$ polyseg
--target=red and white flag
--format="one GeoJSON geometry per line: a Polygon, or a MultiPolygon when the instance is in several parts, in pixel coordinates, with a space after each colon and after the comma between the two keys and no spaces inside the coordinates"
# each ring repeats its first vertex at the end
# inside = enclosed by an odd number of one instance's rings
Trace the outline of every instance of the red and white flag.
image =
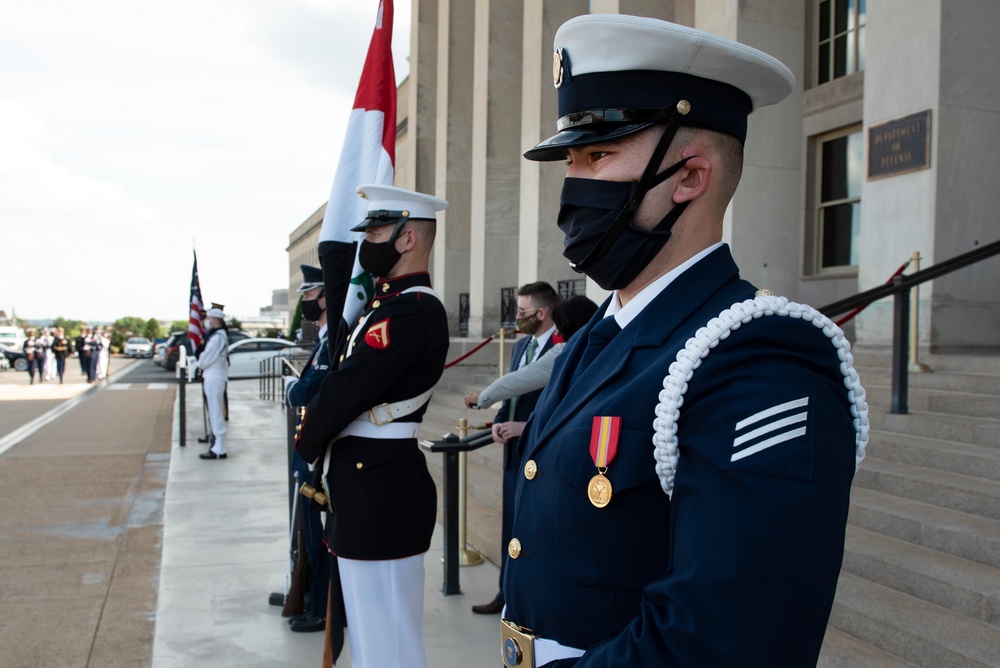
{"type": "Polygon", "coordinates": [[[357,185],[373,183],[393,186],[396,130],[396,87],[391,48],[393,17],[393,0],[380,0],[375,28],[368,50],[322,225],[318,250],[324,274],[326,300],[332,309],[342,302],[344,323],[354,323],[373,293],[373,280],[361,267],[356,256],[363,234],[349,231],[363,221],[367,212],[366,203],[356,192],[357,185]]]}
{"type": "Polygon", "coordinates": [[[189,314],[188,337],[195,349],[203,342],[205,334],[205,328],[202,318],[203,304],[198,273],[196,252],[194,252],[194,261],[192,273],[189,302],[189,314]]]}

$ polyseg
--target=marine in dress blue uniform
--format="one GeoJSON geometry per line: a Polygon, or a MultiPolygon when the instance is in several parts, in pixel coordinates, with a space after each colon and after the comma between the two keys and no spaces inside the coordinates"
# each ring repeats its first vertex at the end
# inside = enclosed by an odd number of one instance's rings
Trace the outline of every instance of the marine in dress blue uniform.
{"type": "Polygon", "coordinates": [[[376,278],[376,293],[346,340],[339,342],[336,367],[326,374],[318,394],[308,406],[297,446],[299,454],[323,473],[323,483],[331,503],[326,525],[328,547],[337,557],[346,612],[352,667],[426,666],[423,637],[423,554],[428,550],[436,519],[436,489],[416,440],[431,391],[443,372],[449,341],[447,315],[439,297],[432,290],[427,267],[434,236],[436,212],[448,206],[444,200],[388,186],[361,185],[357,191],[370,202],[367,217],[355,230],[366,233],[359,250],[361,266],[376,278]]]}
{"type": "MultiPolygon", "coordinates": [[[[302,282],[297,290],[302,296],[302,312],[305,319],[315,322],[320,326],[318,339],[299,377],[286,376],[285,387],[286,404],[290,407],[305,407],[318,394],[321,383],[329,368],[328,324],[325,298],[323,294],[323,274],[320,268],[301,264],[302,282]]],[[[318,505],[308,504],[303,506],[302,520],[303,540],[308,561],[310,576],[307,592],[307,610],[301,615],[295,615],[290,621],[292,631],[300,632],[324,631],[327,608],[327,596],[330,580],[330,564],[329,555],[323,543],[322,511],[318,505]]],[[[293,455],[292,470],[299,472],[299,483],[309,481],[313,478],[308,465],[296,451],[293,455]]]]}
{"type": "Polygon", "coordinates": [[[587,15],[564,23],[555,36],[554,78],[559,95],[559,133],[524,154],[531,160],[570,159],[558,223],[566,235],[566,259],[613,294],[563,351],[518,445],[522,464],[504,584],[507,605],[500,643],[505,664],[549,666],[813,666],[817,662],[841,567],[851,481],[867,440],[867,408],[848,345],[838,328],[813,309],[768,294],[743,280],[722,235],[722,218],[739,178],[747,117],[756,108],[778,102],[792,90],[793,76],[779,61],[744,45],[664,21],[617,15],[587,15]]]}

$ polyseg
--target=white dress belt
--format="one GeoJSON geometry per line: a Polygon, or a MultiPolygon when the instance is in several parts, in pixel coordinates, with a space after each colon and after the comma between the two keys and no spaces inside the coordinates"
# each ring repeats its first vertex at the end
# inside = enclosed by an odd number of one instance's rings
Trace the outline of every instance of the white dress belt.
{"type": "Polygon", "coordinates": [[[396,419],[412,414],[429,401],[434,389],[430,388],[420,395],[416,397],[396,402],[381,404],[370,409],[356,418],[337,437],[356,436],[380,439],[397,439],[416,438],[419,431],[420,422],[397,422],[396,419]]]}
{"type": "Polygon", "coordinates": [[[542,667],[551,662],[563,659],[580,657],[584,654],[584,650],[561,645],[557,641],[541,638],[534,638],[534,646],[535,666],[542,667]]]}
{"type": "Polygon", "coordinates": [[[360,418],[351,423],[338,435],[338,439],[347,436],[354,436],[377,439],[403,439],[416,438],[421,424],[417,422],[394,422],[378,425],[368,421],[367,417],[360,418]]]}

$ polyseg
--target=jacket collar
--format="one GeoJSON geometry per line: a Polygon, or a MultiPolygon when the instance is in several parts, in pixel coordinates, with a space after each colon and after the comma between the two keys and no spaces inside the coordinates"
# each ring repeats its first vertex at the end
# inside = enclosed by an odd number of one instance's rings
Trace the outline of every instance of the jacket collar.
{"type": "Polygon", "coordinates": [[[407,289],[418,286],[422,286],[431,287],[430,275],[426,271],[389,278],[382,278],[374,283],[375,292],[373,300],[383,299],[387,297],[395,296],[407,289]]]}
{"type": "Polygon", "coordinates": [[[606,311],[610,297],[585,327],[576,334],[561,354],[558,363],[558,374],[551,379],[536,408],[533,431],[538,434],[526,456],[532,456],[588,401],[616,378],[637,350],[663,346],[676,329],[713,294],[728,282],[738,278],[738,270],[727,245],[723,245],[681,274],[647,305],[608,345],[597,360],[568,388],[568,382],[586,347],[589,333],[606,311]]]}

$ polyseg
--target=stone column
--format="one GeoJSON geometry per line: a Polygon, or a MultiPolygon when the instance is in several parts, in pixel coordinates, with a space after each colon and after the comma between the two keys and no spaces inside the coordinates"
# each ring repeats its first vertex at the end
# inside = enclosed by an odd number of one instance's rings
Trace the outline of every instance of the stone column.
{"type": "Polygon", "coordinates": [[[406,85],[407,99],[401,102],[406,105],[406,152],[404,156],[397,155],[397,186],[425,193],[435,193],[436,103],[438,47],[437,40],[438,0],[412,0],[411,27],[410,70],[406,85]]]}
{"type": "Polygon", "coordinates": [[[521,159],[520,148],[521,82],[510,74],[521,70],[522,0],[475,0],[475,46],[472,114],[471,266],[476,268],[470,278],[470,314],[469,333],[471,337],[486,336],[495,332],[500,324],[500,288],[516,284],[518,261],[518,238],[519,198],[517,165],[521,159]]]}
{"type": "Polygon", "coordinates": [[[436,288],[446,306],[451,333],[457,332],[460,293],[467,291],[469,283],[469,259],[471,169],[472,103],[474,38],[473,24],[474,4],[463,0],[439,0],[437,14],[436,133],[434,167],[434,194],[449,201],[449,208],[439,216],[432,267],[436,288]]]}

